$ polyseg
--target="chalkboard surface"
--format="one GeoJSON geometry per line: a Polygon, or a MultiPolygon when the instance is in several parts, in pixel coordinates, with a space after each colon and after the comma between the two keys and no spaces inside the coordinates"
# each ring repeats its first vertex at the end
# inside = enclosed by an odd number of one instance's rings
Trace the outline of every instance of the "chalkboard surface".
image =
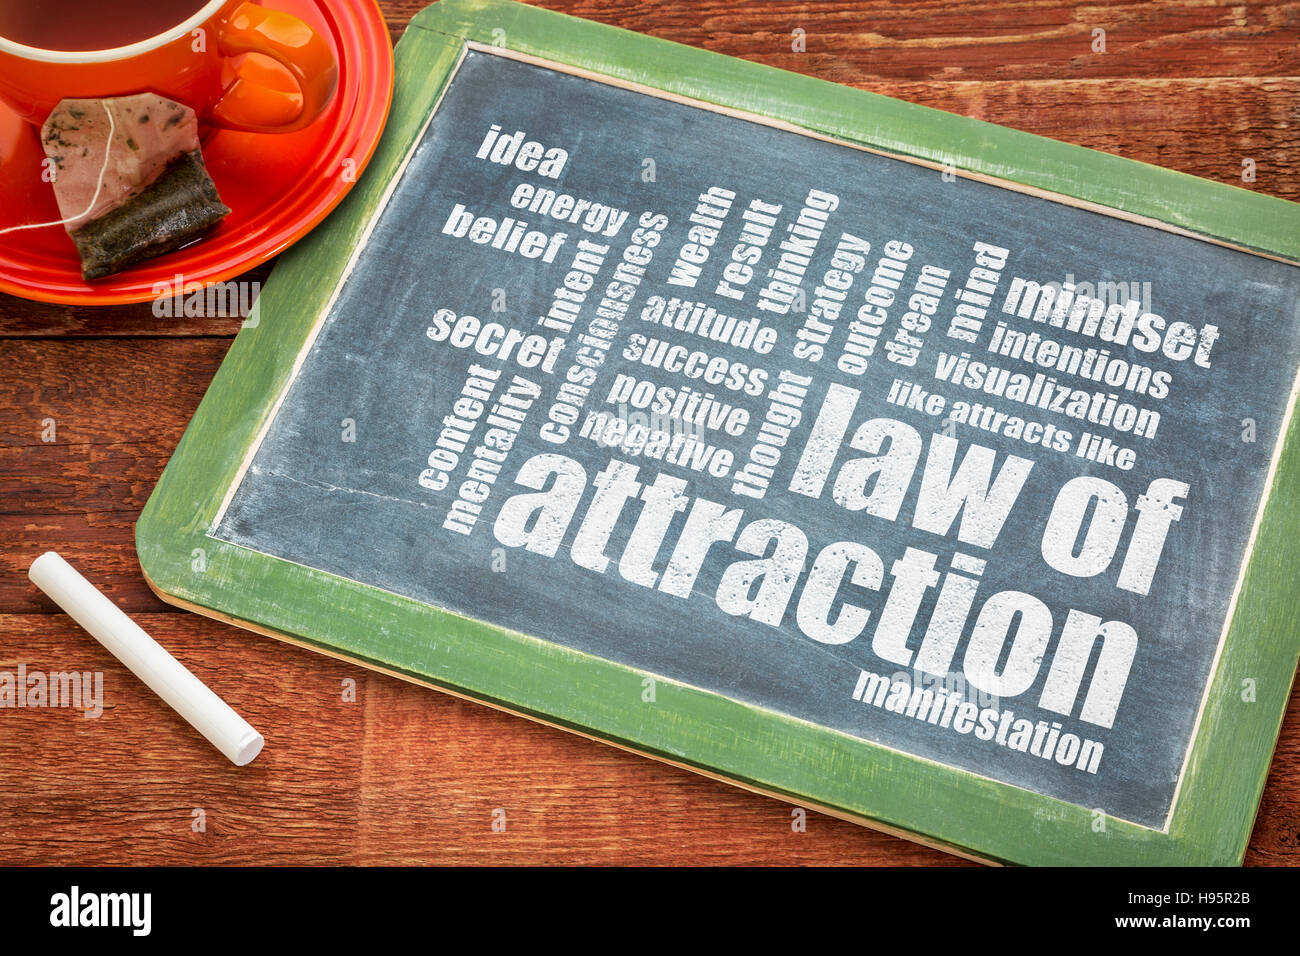
{"type": "Polygon", "coordinates": [[[468,51],[351,266],[213,533],[216,538],[1151,828],[1166,826],[1290,404],[1300,358],[1300,273],[1294,265],[1020,191],[481,50],[468,51]]]}

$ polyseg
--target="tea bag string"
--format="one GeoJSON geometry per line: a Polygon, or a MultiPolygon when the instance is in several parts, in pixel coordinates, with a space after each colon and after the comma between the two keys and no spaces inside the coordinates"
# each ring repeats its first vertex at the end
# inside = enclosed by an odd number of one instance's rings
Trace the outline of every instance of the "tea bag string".
{"type": "Polygon", "coordinates": [[[115,122],[113,114],[106,103],[101,102],[109,121],[109,133],[105,149],[105,153],[94,194],[89,204],[84,211],[74,216],[55,221],[27,224],[0,229],[0,236],[12,232],[63,225],[74,222],[85,217],[93,210],[99,199],[110,160],[113,141],[115,133],[115,122]]]}

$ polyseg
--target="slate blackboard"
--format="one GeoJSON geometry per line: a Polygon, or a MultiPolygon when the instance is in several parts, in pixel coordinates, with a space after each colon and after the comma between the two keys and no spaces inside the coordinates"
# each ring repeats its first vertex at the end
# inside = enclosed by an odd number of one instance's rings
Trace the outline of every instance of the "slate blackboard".
{"type": "Polygon", "coordinates": [[[330,221],[280,262],[136,526],[142,568],[160,595],[186,607],[760,790],[984,859],[1036,863],[1239,863],[1300,653],[1293,569],[1300,564],[1300,429],[1292,415],[1300,356],[1300,210],[1283,201],[501,0],[444,0],[416,17],[398,48],[393,118],[363,181],[330,221]]]}
{"type": "MultiPolygon", "coordinates": [[[[455,76],[215,533],[232,542],[1158,829],[1168,815],[1300,359],[1296,267],[986,183],[948,180],[932,169],[474,50],[455,76]],[[798,580],[773,624],[739,612],[741,597],[716,598],[726,568],[776,547],[764,536],[749,553],[721,544],[710,548],[687,598],[629,579],[618,566],[641,510],[630,500],[609,530],[604,572],[579,565],[569,552],[596,491],[592,480],[614,461],[645,486],[660,472],[686,480],[681,494],[744,510],[734,534],[756,519],[782,519],[806,534],[807,553],[792,559],[798,580]],[[816,498],[789,488],[827,394],[858,397],[837,463],[859,456],[846,446],[854,428],[871,419],[903,423],[892,441],[954,442],[957,465],[972,443],[1033,465],[993,546],[959,542],[960,518],[939,535],[910,525],[929,458],[923,453],[894,520],[836,505],[829,482],[816,498]],[[987,563],[966,618],[948,686],[999,717],[991,741],[918,717],[854,699],[862,671],[890,677],[907,668],[872,651],[891,566],[911,547],[933,556],[895,579],[927,580],[907,646],[918,649],[955,553],[987,563]],[[1064,282],[1122,283],[1150,315],[1218,331],[1206,364],[1119,345],[1002,310],[1015,279],[1064,282]],[[723,478],[581,437],[583,423],[602,412],[649,420],[620,375],[679,391],[685,386],[750,415],[740,435],[710,427],[684,432],[736,457],[723,478]],[[1132,626],[1137,648],[1112,727],[1079,718],[1098,653],[1067,713],[1038,707],[1071,610],[1132,626]],[[985,600],[1006,591],[1037,598],[1008,602],[1030,641],[1039,607],[1051,636],[1030,686],[993,706],[959,667],[985,600]],[[1055,411],[938,378],[940,365],[963,354],[1018,375],[1049,372],[1058,384],[1160,416],[1149,437],[1055,411]],[[868,544],[881,559],[884,582],[855,585],[848,565],[836,599],[872,612],[859,637],[830,645],[806,635],[795,618],[818,553],[833,542],[868,544]],[[1056,495],[1078,476],[1097,478],[1092,518],[1124,525],[1114,559],[1089,578],[1051,567],[1040,548],[1056,495]],[[553,557],[528,550],[519,531],[493,530],[504,502],[558,480],[545,456],[562,455],[585,475],[581,502],[553,557]],[[1148,595],[1116,587],[1117,574],[1153,478],[1186,483],[1148,595]],[[648,319],[657,299],[701,303],[776,334],[767,355],[648,319]],[[1121,385],[990,351],[999,321],[1004,329],[1110,355],[1106,369],[1121,385]],[[965,400],[1056,429],[1059,449],[950,420],[950,402],[965,400]],[[569,155],[555,179],[480,155],[492,129],[569,155]],[[536,336],[541,364],[560,339],[551,371],[479,352],[501,344],[481,329],[489,322],[536,336]],[[804,310],[766,311],[757,304],[788,249],[786,273],[805,260],[804,310]],[[551,262],[509,251],[502,220],[514,218],[542,237],[567,236],[551,262]],[[678,375],[628,358],[655,339],[706,356],[678,375]],[[762,499],[736,480],[756,442],[782,452],[762,499]],[[607,207],[572,222],[528,208],[540,188],[607,207]],[[1083,432],[1135,451],[1130,470],[1075,456],[1083,432]],[[887,401],[898,379],[947,399],[940,415],[887,401]],[[596,377],[572,427],[561,384],[591,367],[596,377]],[[448,415],[458,420],[446,447],[465,446],[445,472],[429,463],[448,415]],[[1082,741],[1075,762],[1045,756],[1053,727],[1082,741]],[[1016,750],[1008,712],[1049,729],[1016,750]],[[676,255],[685,244],[709,251],[693,285],[672,284],[695,264],[676,255]],[[454,234],[469,215],[492,218],[491,242],[454,234]],[[446,526],[458,498],[480,507],[471,528],[446,526]],[[606,354],[597,368],[582,361],[583,333],[606,354]],[[1168,385],[1127,389],[1134,366],[1168,385]],[[429,335],[460,324],[468,349],[429,335]],[[713,246],[690,243],[692,225],[718,230],[713,246]],[[506,453],[474,459],[491,429],[506,453]],[[763,440],[798,415],[785,446],[763,440]],[[557,299],[567,274],[585,291],[557,299]],[[978,327],[953,321],[987,305],[978,327]],[[702,380],[714,360],[722,384],[702,380]],[[790,401],[774,401],[786,374],[790,401]]],[[[688,512],[679,509],[640,578],[661,580],[688,512]]]]}

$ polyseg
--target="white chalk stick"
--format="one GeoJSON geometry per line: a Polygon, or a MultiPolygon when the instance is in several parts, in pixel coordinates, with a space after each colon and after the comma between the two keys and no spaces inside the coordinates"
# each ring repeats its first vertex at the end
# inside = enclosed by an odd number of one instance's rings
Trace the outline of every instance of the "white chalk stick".
{"type": "Polygon", "coordinates": [[[262,750],[265,738],[61,557],[51,550],[36,558],[29,570],[29,579],[93,636],[143,682],[181,715],[219,750],[238,766],[249,764],[262,750]]]}

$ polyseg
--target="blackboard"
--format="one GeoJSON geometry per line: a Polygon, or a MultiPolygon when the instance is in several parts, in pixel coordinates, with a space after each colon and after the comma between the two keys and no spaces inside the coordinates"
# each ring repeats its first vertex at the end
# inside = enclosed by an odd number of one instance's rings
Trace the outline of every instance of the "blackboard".
{"type": "MultiPolygon", "coordinates": [[[[514,50],[463,48],[440,98],[429,106],[296,353],[209,526],[209,538],[646,674],[619,706],[654,706],[658,681],[692,689],[1147,830],[1167,834],[1292,407],[1300,353],[1300,268],[1280,257],[1145,217],[788,127],[761,116],[577,71],[514,50]]],[[[437,632],[399,638],[437,648],[437,632]]]]}

